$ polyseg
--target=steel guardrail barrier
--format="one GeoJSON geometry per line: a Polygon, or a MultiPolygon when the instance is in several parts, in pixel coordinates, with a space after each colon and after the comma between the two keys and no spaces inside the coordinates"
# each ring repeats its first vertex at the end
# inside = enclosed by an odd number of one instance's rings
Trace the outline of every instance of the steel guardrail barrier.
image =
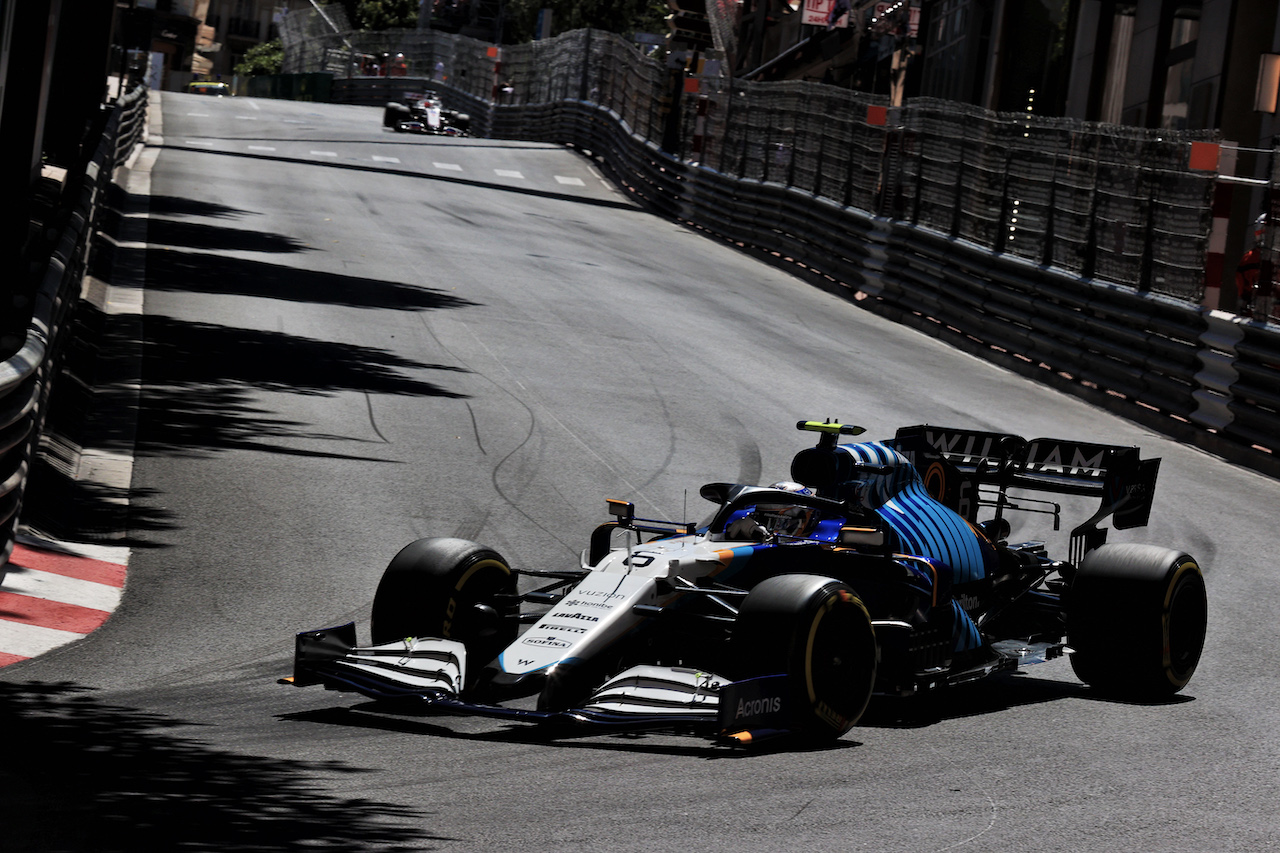
{"type": "Polygon", "coordinates": [[[65,341],[68,318],[79,297],[97,218],[116,168],[124,164],[145,133],[145,117],[148,95],[145,85],[138,85],[121,97],[113,109],[100,142],[81,176],[69,175],[68,182],[79,179],[81,188],[46,266],[35,296],[33,315],[24,343],[17,353],[0,362],[0,582],[14,546],[29,469],[41,435],[49,396],[55,377],[57,357],[65,341]]]}

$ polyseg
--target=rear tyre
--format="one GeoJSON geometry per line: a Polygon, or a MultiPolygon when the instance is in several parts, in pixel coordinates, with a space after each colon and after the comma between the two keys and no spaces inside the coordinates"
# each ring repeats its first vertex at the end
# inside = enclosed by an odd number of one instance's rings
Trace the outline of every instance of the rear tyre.
{"type": "Polygon", "coordinates": [[[409,544],[395,556],[384,573],[375,594],[372,612],[372,638],[375,645],[412,637],[429,637],[456,640],[467,646],[469,681],[473,681],[483,666],[515,640],[518,630],[515,574],[497,552],[466,540],[453,538],[425,538],[409,544]]]}
{"type": "Polygon", "coordinates": [[[1079,567],[1066,598],[1067,631],[1073,669],[1084,682],[1105,692],[1137,699],[1158,700],[1175,694],[1188,683],[1197,666],[1203,647],[1207,623],[1207,594],[1202,572],[1194,559],[1185,553],[1155,546],[1120,544],[1102,546],[1088,554],[1079,567]]]}
{"type": "Polygon", "coordinates": [[[832,740],[849,731],[865,711],[874,687],[878,654],[873,627],[866,606],[849,586],[830,578],[807,575],[786,575],[765,579],[748,593],[734,625],[731,646],[733,659],[737,661],[740,679],[782,673],[790,676],[788,701],[793,732],[809,740],[832,740]]]}

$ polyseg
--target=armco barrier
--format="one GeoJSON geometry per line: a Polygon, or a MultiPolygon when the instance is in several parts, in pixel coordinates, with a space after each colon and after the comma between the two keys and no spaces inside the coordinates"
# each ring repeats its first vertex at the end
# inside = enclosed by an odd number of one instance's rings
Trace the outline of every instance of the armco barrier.
{"type": "Polygon", "coordinates": [[[1180,300],[1037,263],[1010,253],[1000,253],[908,222],[885,218],[780,184],[736,178],[673,157],[631,131],[618,114],[593,103],[578,100],[515,106],[489,105],[487,123],[495,137],[568,143],[597,157],[608,176],[654,210],[785,263],[826,286],[864,294],[857,304],[915,327],[983,357],[1114,410],[1185,441],[1278,477],[1280,470],[1280,327],[1210,310],[1180,300]]]}
{"type": "Polygon", "coordinates": [[[146,86],[138,86],[119,100],[106,127],[106,131],[84,173],[81,192],[47,266],[36,295],[33,316],[23,347],[0,365],[0,581],[4,576],[4,566],[12,553],[31,457],[39,441],[56,362],[70,310],[79,296],[97,215],[116,167],[123,164],[145,133],[146,86]]]}

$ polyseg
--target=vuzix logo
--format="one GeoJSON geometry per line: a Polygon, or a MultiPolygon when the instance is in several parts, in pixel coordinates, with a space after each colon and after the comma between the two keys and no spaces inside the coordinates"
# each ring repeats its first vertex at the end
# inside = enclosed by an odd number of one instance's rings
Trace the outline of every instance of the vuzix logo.
{"type": "Polygon", "coordinates": [[[764,697],[756,699],[739,699],[735,715],[736,719],[774,713],[778,713],[782,706],[781,697],[764,697]]]}
{"type": "Polygon", "coordinates": [[[572,644],[550,637],[534,637],[532,638],[526,638],[522,640],[523,643],[532,646],[554,648],[569,648],[572,644]]]}

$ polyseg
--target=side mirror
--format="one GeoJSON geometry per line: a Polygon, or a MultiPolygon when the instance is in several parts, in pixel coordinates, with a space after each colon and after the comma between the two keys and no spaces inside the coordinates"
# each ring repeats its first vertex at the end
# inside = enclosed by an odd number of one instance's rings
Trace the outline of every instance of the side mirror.
{"type": "Polygon", "coordinates": [[[627,526],[631,524],[634,518],[635,507],[633,503],[626,501],[606,498],[608,513],[618,519],[619,524],[623,526],[627,526]]]}

